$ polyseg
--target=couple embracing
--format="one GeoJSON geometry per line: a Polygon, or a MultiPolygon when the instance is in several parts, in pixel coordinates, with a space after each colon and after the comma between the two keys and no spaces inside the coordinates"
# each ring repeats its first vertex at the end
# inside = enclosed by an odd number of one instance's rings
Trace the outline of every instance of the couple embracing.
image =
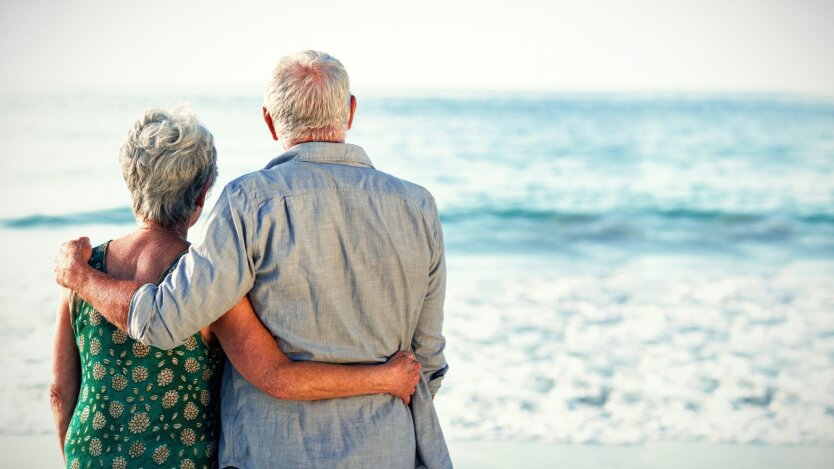
{"type": "Polygon", "coordinates": [[[85,237],[64,244],[56,260],[56,278],[65,288],[58,311],[51,397],[56,426],[68,467],[270,468],[275,467],[452,467],[432,401],[447,370],[442,329],[446,261],[436,204],[426,189],[376,170],[361,147],[343,143],[357,107],[341,62],[323,52],[307,51],[281,58],[268,84],[263,116],[270,133],[287,150],[262,169],[233,180],[223,190],[207,221],[204,241],[191,246],[186,239],[217,176],[214,137],[189,112],[150,110],[132,126],[119,157],[139,227],[136,231],[93,248],[85,237]]]}

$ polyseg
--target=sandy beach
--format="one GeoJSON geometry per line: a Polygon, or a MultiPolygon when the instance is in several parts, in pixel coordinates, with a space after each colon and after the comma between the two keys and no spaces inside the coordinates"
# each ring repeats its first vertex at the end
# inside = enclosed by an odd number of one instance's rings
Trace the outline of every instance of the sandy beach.
{"type": "MultiPolygon", "coordinates": [[[[781,468],[826,469],[834,466],[834,447],[737,445],[681,442],[652,442],[640,445],[625,446],[571,445],[529,442],[491,441],[448,441],[455,466],[460,469],[507,468],[522,468],[529,469],[562,467],[574,469],[594,468],[629,469],[678,469],[723,468],[746,469],[781,468]]],[[[20,469],[61,467],[61,459],[55,438],[51,435],[26,436],[0,435],[0,451],[3,455],[2,467],[20,469]]]]}

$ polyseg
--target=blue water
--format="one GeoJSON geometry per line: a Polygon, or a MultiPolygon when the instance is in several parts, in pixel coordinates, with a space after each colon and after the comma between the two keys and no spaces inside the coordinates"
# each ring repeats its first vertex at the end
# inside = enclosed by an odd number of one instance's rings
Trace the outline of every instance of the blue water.
{"type": "MultiPolygon", "coordinates": [[[[362,101],[351,141],[367,146],[378,167],[423,184],[438,194],[450,248],[471,251],[564,251],[585,244],[626,244],[630,249],[675,251],[712,250],[726,253],[767,245],[788,255],[831,256],[834,248],[834,103],[785,98],[697,97],[640,97],[594,95],[553,97],[427,98],[370,98],[362,101]]],[[[251,118],[245,133],[236,119],[259,107],[259,97],[192,97],[177,98],[192,103],[210,125],[220,118],[224,131],[236,134],[232,141],[219,140],[222,176],[235,176],[225,168],[254,170],[280,149],[270,145],[265,131],[251,118]],[[229,165],[231,158],[247,160],[246,165],[229,165]]],[[[120,182],[111,169],[125,123],[147,105],[167,99],[101,97],[87,113],[111,113],[124,119],[111,119],[113,131],[107,134],[78,122],[79,129],[59,129],[55,135],[40,135],[59,152],[62,143],[87,144],[96,151],[72,154],[73,164],[64,163],[53,177],[90,170],[92,166],[110,164],[109,173],[90,171],[89,180],[102,176],[120,182]]],[[[132,223],[126,200],[54,213],[36,197],[30,207],[14,206],[16,213],[0,212],[0,227],[23,228],[93,223],[132,223]]],[[[31,111],[26,101],[6,99],[4,117],[31,111]]],[[[15,142],[26,154],[36,130],[15,142]]],[[[37,156],[27,176],[33,178],[44,169],[37,156]]],[[[90,97],[67,97],[64,106],[79,106],[90,97]]],[[[19,122],[7,124],[5,138],[17,138],[9,134],[19,122]]],[[[9,171],[3,179],[17,178],[9,171]]]]}
{"type": "MultiPolygon", "coordinates": [[[[450,272],[446,327],[452,371],[437,402],[446,433],[456,438],[519,438],[572,442],[627,443],[659,438],[776,444],[834,443],[834,185],[834,101],[786,96],[588,95],[360,96],[358,113],[348,141],[364,146],[377,168],[426,186],[437,198],[444,227],[450,272]]],[[[187,100],[215,135],[219,151],[220,183],[262,166],[280,151],[259,120],[260,97],[212,95],[175,96],[90,94],[0,99],[0,137],[6,154],[0,160],[0,241],[14,249],[4,270],[0,301],[22,301],[24,310],[45,311],[30,322],[6,311],[0,317],[6,335],[0,346],[0,363],[12,370],[12,380],[0,386],[6,412],[0,412],[0,431],[43,432],[49,429],[49,416],[28,403],[47,386],[53,289],[32,287],[50,284],[51,259],[60,240],[83,233],[102,240],[130,230],[133,220],[115,156],[130,124],[145,107],[187,100]],[[43,345],[29,368],[19,364],[27,343],[43,345]]]]}

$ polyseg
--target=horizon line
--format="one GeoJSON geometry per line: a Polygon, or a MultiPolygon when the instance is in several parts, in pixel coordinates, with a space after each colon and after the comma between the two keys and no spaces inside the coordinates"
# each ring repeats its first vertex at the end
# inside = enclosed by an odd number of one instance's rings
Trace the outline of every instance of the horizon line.
{"type": "MultiPolygon", "coordinates": [[[[557,87],[543,87],[421,86],[360,85],[351,88],[357,91],[357,97],[367,96],[372,97],[498,97],[531,96],[551,97],[564,96],[598,96],[632,98],[657,98],[672,97],[683,98],[742,97],[780,99],[796,99],[834,102],[834,92],[829,93],[792,90],[748,90],[727,88],[721,89],[626,88],[608,89],[557,87]]],[[[226,96],[243,96],[248,97],[261,96],[262,86],[249,83],[191,85],[179,83],[164,84],[158,83],[140,87],[134,84],[113,84],[109,86],[97,84],[72,84],[61,87],[29,85],[21,87],[13,86],[0,86],[0,98],[39,97],[70,94],[97,94],[106,96],[123,94],[129,96],[157,95],[174,93],[186,96],[197,96],[215,94],[226,96]]]]}

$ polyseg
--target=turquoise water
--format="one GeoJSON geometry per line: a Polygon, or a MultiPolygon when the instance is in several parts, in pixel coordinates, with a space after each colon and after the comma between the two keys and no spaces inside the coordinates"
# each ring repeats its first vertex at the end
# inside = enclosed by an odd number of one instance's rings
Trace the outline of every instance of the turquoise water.
{"type": "MultiPolygon", "coordinates": [[[[515,438],[570,442],[626,443],[657,439],[676,439],[783,444],[811,443],[834,444],[834,179],[834,101],[779,96],[601,95],[426,97],[359,96],[359,109],[348,141],[364,146],[377,168],[426,186],[437,198],[445,230],[450,274],[446,327],[451,372],[437,403],[447,435],[459,438],[515,438]]],[[[260,122],[258,96],[109,96],[91,93],[82,95],[0,99],[0,137],[6,154],[0,160],[0,239],[9,249],[0,300],[32,313],[0,313],[0,362],[12,377],[1,385],[0,432],[44,432],[50,429],[45,406],[53,296],[51,260],[61,240],[84,233],[100,241],[129,230],[133,221],[115,157],[129,125],[146,106],[189,101],[217,138],[221,183],[260,167],[281,151],[260,122]],[[22,352],[36,343],[35,355],[22,352]]]]}
{"type": "MultiPolygon", "coordinates": [[[[590,245],[615,245],[643,251],[674,251],[704,250],[726,254],[767,247],[787,256],[834,254],[834,103],[770,98],[621,97],[603,95],[574,97],[412,98],[370,98],[362,101],[351,141],[365,146],[381,169],[421,183],[438,194],[451,248],[469,252],[543,251],[566,252],[590,245]]],[[[9,99],[2,103],[6,149],[3,182],[20,193],[22,187],[49,185],[21,204],[7,204],[0,213],[0,227],[19,229],[81,225],[96,222],[133,223],[126,199],[95,197],[96,203],[75,204],[72,198],[56,207],[48,195],[100,181],[103,186],[121,188],[114,157],[127,124],[145,106],[170,99],[75,96],[33,106],[31,100],[9,99]],[[65,116],[73,121],[60,123],[41,120],[37,111],[65,116]]],[[[256,114],[260,98],[187,96],[178,100],[191,102],[218,136],[221,172],[227,178],[258,167],[280,150],[271,143],[256,114]]],[[[101,193],[103,189],[82,187],[83,192],[101,193]]]]}

